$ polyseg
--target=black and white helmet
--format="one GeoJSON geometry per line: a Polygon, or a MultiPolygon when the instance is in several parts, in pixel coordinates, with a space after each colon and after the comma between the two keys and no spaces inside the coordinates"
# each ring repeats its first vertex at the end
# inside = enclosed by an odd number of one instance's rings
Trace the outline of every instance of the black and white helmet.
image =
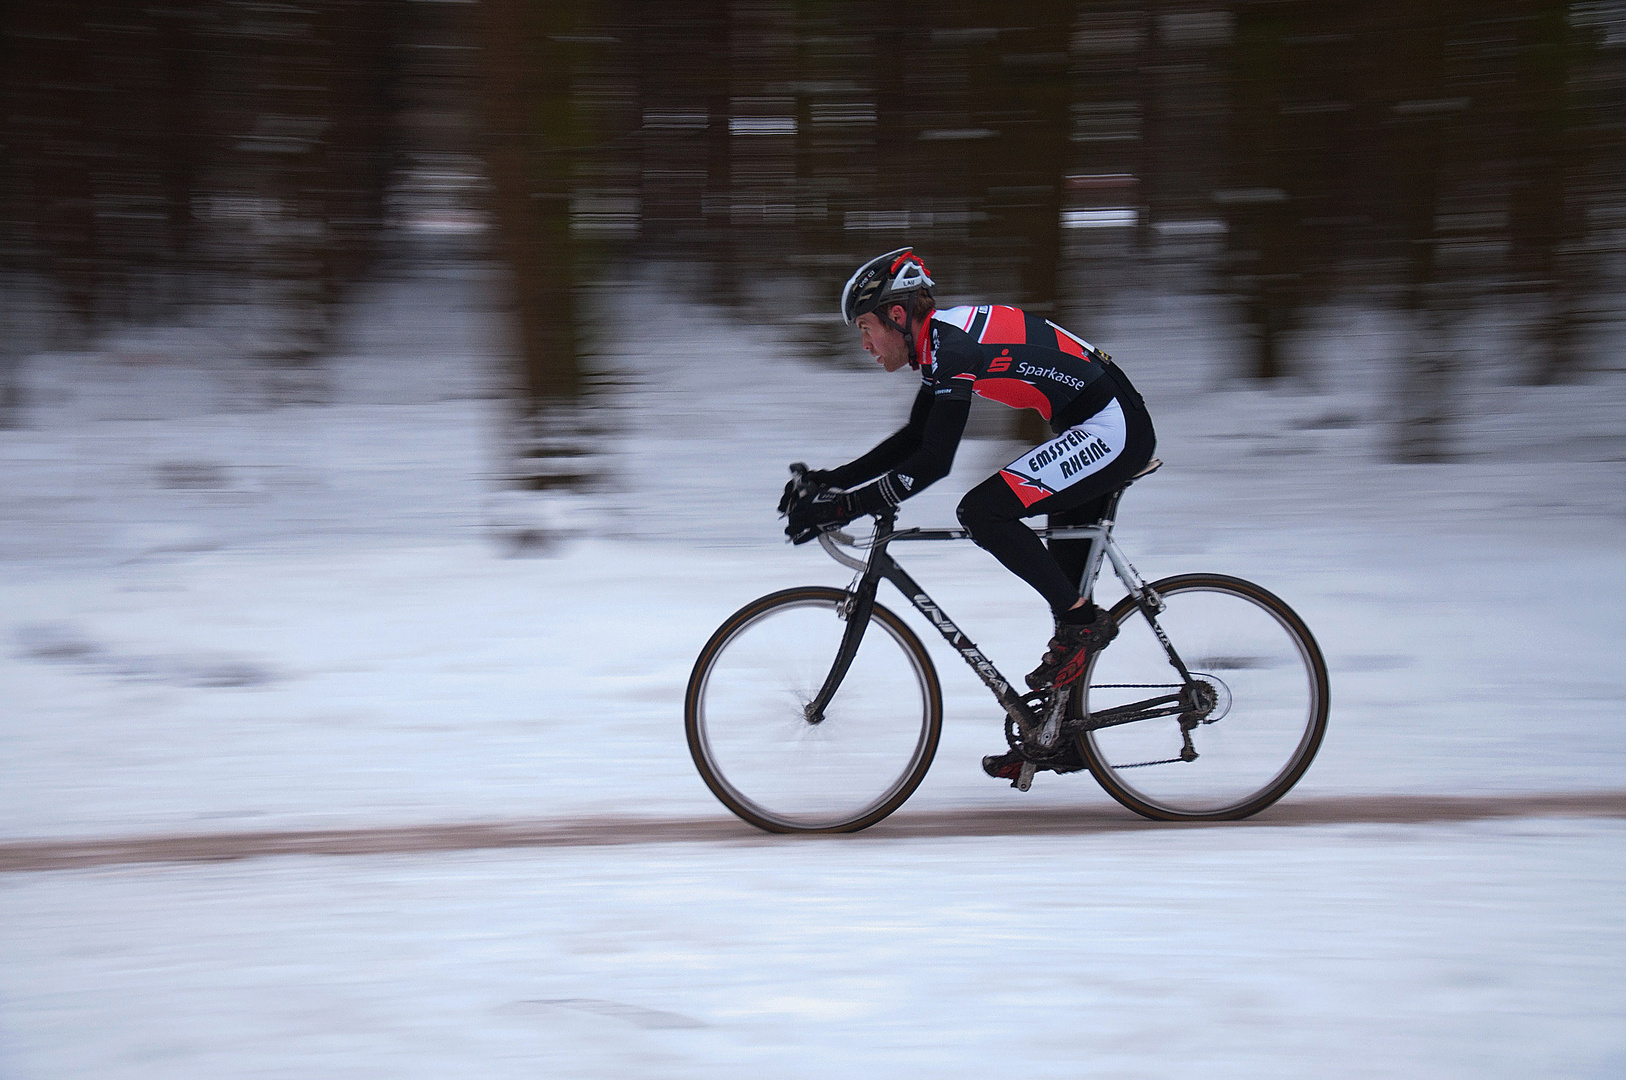
{"type": "Polygon", "coordinates": [[[843,288],[841,299],[841,313],[845,323],[851,325],[860,315],[874,311],[885,302],[899,302],[907,304],[910,298],[919,291],[933,287],[934,283],[920,258],[914,255],[911,248],[905,247],[875,258],[860,266],[843,288]]]}

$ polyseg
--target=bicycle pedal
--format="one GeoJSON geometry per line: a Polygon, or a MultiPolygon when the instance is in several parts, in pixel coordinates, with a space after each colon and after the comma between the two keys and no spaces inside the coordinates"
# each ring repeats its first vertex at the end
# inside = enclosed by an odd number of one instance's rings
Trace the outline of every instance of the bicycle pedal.
{"type": "Polygon", "coordinates": [[[1012,782],[1012,786],[1026,793],[1031,787],[1036,768],[1035,764],[1031,761],[1024,761],[1018,775],[1012,782]]]}

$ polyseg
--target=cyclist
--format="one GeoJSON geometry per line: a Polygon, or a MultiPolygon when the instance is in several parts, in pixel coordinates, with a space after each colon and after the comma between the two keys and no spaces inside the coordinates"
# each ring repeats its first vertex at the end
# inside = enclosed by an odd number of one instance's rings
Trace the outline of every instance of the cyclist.
{"type": "Polygon", "coordinates": [[[935,284],[921,259],[907,246],[863,263],[847,282],[840,297],[843,321],[859,328],[862,345],[889,374],[907,366],[920,371],[922,382],[907,423],[869,452],[836,469],[809,472],[788,484],[779,509],[789,518],[786,533],[797,545],[862,515],[885,511],[949,473],[975,395],[1042,414],[1055,435],[968,491],[956,513],[973,540],[1040,593],[1052,608],[1056,630],[1038,667],[1025,678],[1031,689],[1069,685],[1083,674],[1090,656],[1116,636],[1116,625],[1078,588],[1090,542],[1052,541],[1048,550],[1020,519],[1046,513],[1052,525],[1091,524],[1100,519],[1106,499],[1149,462],[1155,447],[1154,429],[1141,396],[1106,354],[1041,316],[1004,305],[963,306],[937,311],[932,291],[935,284]]]}

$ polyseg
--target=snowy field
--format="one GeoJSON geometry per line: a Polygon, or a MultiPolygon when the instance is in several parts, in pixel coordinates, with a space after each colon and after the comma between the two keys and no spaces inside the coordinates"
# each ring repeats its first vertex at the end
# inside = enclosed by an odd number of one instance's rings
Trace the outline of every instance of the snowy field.
{"type": "Polygon", "coordinates": [[[323,860],[304,856],[211,865],[11,876],[2,886],[11,1077],[742,1077],[1527,1077],[1619,1077],[1626,1068],[1621,975],[1624,824],[1546,821],[1441,827],[1151,831],[1113,837],[896,841],[856,838],[323,860]]]}
{"type": "MultiPolygon", "coordinates": [[[[1621,821],[1547,818],[1453,823],[1142,829],[1058,836],[768,839],[740,825],[736,840],[0,873],[0,1077],[903,1076],[1617,1076],[1626,1071],[1621,821]]],[[[117,338],[93,353],[31,358],[24,428],[0,432],[0,740],[0,843],[518,820],[727,819],[694,773],[681,738],[681,692],[698,647],[731,609],[775,587],[849,579],[816,549],[784,546],[772,510],[788,460],[830,465],[860,452],[899,422],[914,386],[870,368],[817,366],[775,347],[773,330],[741,329],[647,291],[623,302],[663,333],[605,349],[603,492],[534,509],[497,493],[501,405],[477,275],[452,271],[380,290],[331,373],[329,404],[260,407],[243,338],[213,326],[117,338]],[[541,523],[559,537],[541,558],[511,558],[514,530],[541,523]]],[[[1167,466],[1125,498],[1119,539],[1147,577],[1205,569],[1257,579],[1304,614],[1330,660],[1334,706],[1326,745],[1292,800],[1626,791],[1626,373],[1603,371],[1580,387],[1518,388],[1491,366],[1464,370],[1458,463],[1428,467],[1384,463],[1390,400],[1368,396],[1403,347],[1380,323],[1353,315],[1327,328],[1314,380],[1267,392],[1230,384],[1206,300],[1146,300],[1107,347],[1147,394],[1167,466]]],[[[1025,796],[981,775],[979,757],[1002,746],[987,691],[930,636],[947,697],[944,741],[929,779],[900,814],[1116,806],[1085,777],[1043,774],[1025,796]]],[[[1026,670],[1048,634],[1042,603],[970,545],[931,545],[903,561],[1006,672],[1026,670]]],[[[907,506],[905,523],[948,523],[959,494],[1021,448],[987,436],[966,442],[953,476],[907,506]]]]}

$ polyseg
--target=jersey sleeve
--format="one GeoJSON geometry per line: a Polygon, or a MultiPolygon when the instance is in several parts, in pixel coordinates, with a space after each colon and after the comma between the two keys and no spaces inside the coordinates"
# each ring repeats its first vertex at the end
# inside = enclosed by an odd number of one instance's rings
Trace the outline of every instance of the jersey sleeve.
{"type": "Polygon", "coordinates": [[[853,505],[860,513],[876,513],[900,503],[949,473],[969,415],[970,405],[969,394],[963,399],[947,395],[934,396],[924,418],[922,437],[917,448],[873,483],[853,493],[853,505]]]}
{"type": "Polygon", "coordinates": [[[930,384],[935,400],[952,400],[970,402],[979,372],[985,362],[981,351],[968,336],[951,328],[947,333],[941,333],[934,324],[934,373],[930,384]]]}
{"type": "Polygon", "coordinates": [[[934,400],[932,383],[923,383],[913,402],[908,423],[864,455],[830,472],[831,482],[836,487],[849,489],[873,479],[891,470],[919,449],[926,427],[927,418],[934,400]]]}
{"type": "Polygon", "coordinates": [[[837,486],[848,487],[876,477],[875,482],[851,492],[851,505],[861,513],[876,513],[899,504],[949,473],[966,425],[977,375],[984,361],[979,347],[963,332],[951,327],[941,333],[936,322],[932,327],[932,362],[924,377],[907,425],[868,454],[837,471],[837,486]]]}

